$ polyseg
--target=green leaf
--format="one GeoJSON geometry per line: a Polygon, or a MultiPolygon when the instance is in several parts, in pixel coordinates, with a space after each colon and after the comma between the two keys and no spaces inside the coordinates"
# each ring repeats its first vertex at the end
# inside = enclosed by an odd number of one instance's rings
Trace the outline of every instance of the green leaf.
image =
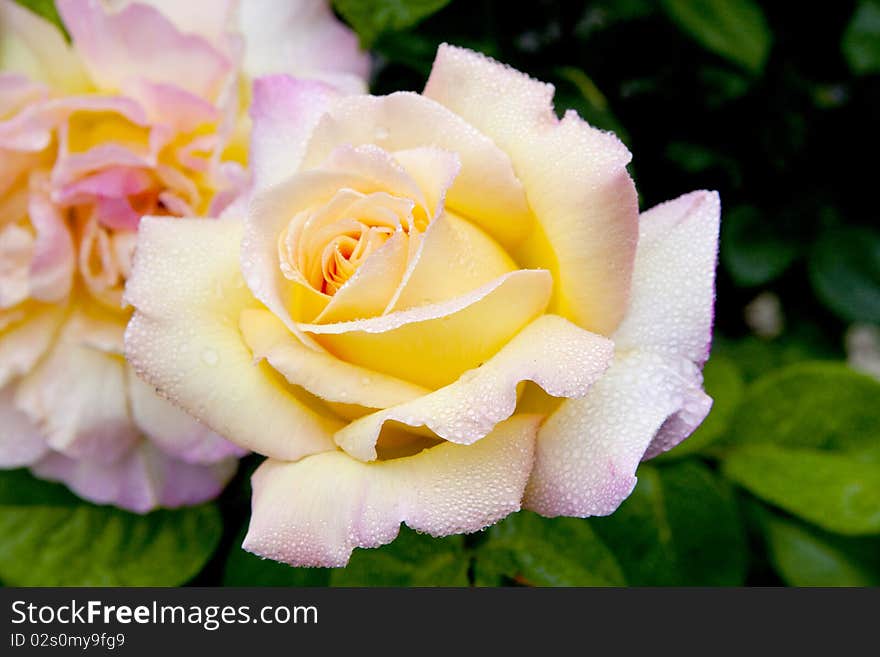
{"type": "Polygon", "coordinates": [[[738,285],[748,287],[763,285],[775,279],[786,270],[798,254],[799,246],[784,234],[781,227],[765,216],[756,208],[749,206],[739,206],[725,213],[722,223],[721,250],[722,263],[738,285]]]}
{"type": "Polygon", "coordinates": [[[358,34],[362,45],[366,49],[370,48],[379,36],[387,32],[404,30],[413,26],[446,6],[452,0],[333,0],[333,6],[358,34]]]}
{"type": "Polygon", "coordinates": [[[319,587],[329,585],[330,569],[322,568],[295,568],[288,565],[268,559],[264,559],[246,551],[240,547],[246,534],[246,525],[239,533],[225,564],[222,583],[226,586],[253,587],[319,587]]]}
{"type": "Polygon", "coordinates": [[[856,74],[862,75],[880,72],[880,3],[876,0],[862,0],[858,5],[852,18],[844,34],[842,42],[842,50],[851,70],[856,74]]]}
{"type": "Polygon", "coordinates": [[[855,456],[808,448],[799,448],[766,444],[741,446],[730,451],[723,460],[722,469],[725,476],[759,498],[830,531],[848,535],[880,534],[880,463],[861,460],[855,456]]]}
{"type": "Polygon", "coordinates": [[[880,586],[880,538],[854,538],[837,536],[764,510],[759,516],[773,566],[783,580],[791,586],[880,586]]]}
{"type": "Polygon", "coordinates": [[[705,448],[720,438],[726,430],[742,397],[745,386],[739,368],[734,361],[722,355],[712,355],[703,370],[705,391],[715,400],[708,416],[692,435],[670,451],[656,457],[655,461],[673,460],[705,451],[705,448]]]}
{"type": "Polygon", "coordinates": [[[464,550],[464,540],[461,535],[438,539],[402,527],[398,538],[391,544],[375,549],[356,549],[347,567],[334,570],[329,578],[332,586],[394,586],[407,587],[468,586],[469,559],[464,550]]]}
{"type": "Polygon", "coordinates": [[[772,339],[760,338],[753,335],[744,336],[737,339],[730,339],[716,333],[712,351],[712,358],[723,356],[735,361],[746,382],[752,382],[774,371],[793,365],[817,360],[838,361],[845,357],[842,343],[835,344],[824,331],[807,317],[799,316],[789,313],[784,334],[772,339]]]}
{"type": "Polygon", "coordinates": [[[772,34],[760,6],[751,0],[663,0],[662,5],[668,17],[686,33],[707,49],[741,66],[752,73],[760,73],[763,69],[770,51],[772,34]]]}
{"type": "Polygon", "coordinates": [[[476,585],[493,586],[509,581],[532,586],[617,586],[625,584],[623,574],[614,556],[592,529],[588,520],[572,518],[543,518],[530,512],[523,511],[513,515],[487,531],[487,540],[477,549],[475,568],[476,585]]]}
{"type": "Polygon", "coordinates": [[[880,383],[837,363],[802,363],[762,377],[748,388],[727,433],[715,447],[722,456],[725,475],[756,496],[831,531],[846,534],[880,533],[880,383]]]}
{"type": "Polygon", "coordinates": [[[9,585],[20,586],[171,586],[183,584],[194,577],[207,562],[218,545],[222,532],[222,522],[217,508],[210,504],[176,510],[159,510],[146,515],[138,515],[107,506],[97,506],[83,502],[57,485],[39,481],[23,471],[0,472],[0,578],[9,585]]]}
{"type": "Polygon", "coordinates": [[[767,444],[848,452],[864,457],[880,447],[880,382],[852,370],[840,363],[813,362],[796,364],[762,377],[748,388],[723,441],[724,445],[744,445],[767,444]]]}
{"type": "Polygon", "coordinates": [[[54,0],[14,0],[19,4],[44,18],[61,29],[62,33],[67,34],[66,30],[57,11],[54,0]]]}
{"type": "Polygon", "coordinates": [[[639,482],[634,492],[612,516],[591,519],[590,524],[615,555],[630,585],[647,586],[669,585],[729,586],[742,585],[745,579],[747,563],[745,533],[736,503],[730,491],[707,467],[696,461],[685,461],[659,467],[643,465],[638,469],[639,482]]]}
{"type": "Polygon", "coordinates": [[[848,227],[824,234],[815,244],[809,261],[809,271],[812,284],[818,296],[826,306],[845,320],[880,323],[880,232],[864,227],[848,227]]]}

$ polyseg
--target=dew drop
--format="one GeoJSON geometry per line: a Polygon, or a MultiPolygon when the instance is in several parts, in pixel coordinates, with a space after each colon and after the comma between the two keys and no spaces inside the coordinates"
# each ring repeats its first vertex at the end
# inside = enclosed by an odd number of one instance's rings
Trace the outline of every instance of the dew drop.
{"type": "Polygon", "coordinates": [[[219,362],[219,357],[216,351],[212,349],[204,349],[201,355],[202,360],[206,365],[210,366],[214,366],[219,362]]]}

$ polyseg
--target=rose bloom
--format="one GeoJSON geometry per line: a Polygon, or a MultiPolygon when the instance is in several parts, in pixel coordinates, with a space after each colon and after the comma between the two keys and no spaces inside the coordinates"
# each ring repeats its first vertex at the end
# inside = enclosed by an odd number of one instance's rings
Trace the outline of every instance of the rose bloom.
{"type": "Polygon", "coordinates": [[[353,34],[336,21],[324,1],[294,1],[204,2],[100,3],[94,0],[58,0],[57,7],[72,40],[69,45],[55,26],[9,0],[0,0],[0,467],[30,466],[39,477],[63,481],[85,498],[138,511],[196,503],[215,496],[234,472],[243,448],[226,441],[160,397],[134,375],[123,359],[123,332],[132,310],[121,301],[141,216],[216,216],[248,184],[245,169],[251,77],[276,70],[319,78],[344,90],[362,90],[367,63],[353,34]]]}
{"type": "Polygon", "coordinates": [[[442,45],[424,92],[340,97],[320,85],[270,75],[255,84],[251,152],[255,181],[252,197],[241,217],[209,222],[148,217],[144,222],[126,297],[137,308],[126,334],[126,353],[140,375],[170,399],[239,446],[269,456],[253,475],[253,515],[243,547],[259,555],[296,565],[343,566],[355,547],[374,547],[394,540],[401,523],[435,536],[477,531],[524,507],[547,516],[609,515],[634,488],[638,463],[679,443],[703,420],[712,403],[702,389],[701,367],[709,355],[720,201],[714,192],[693,192],[639,215],[636,191],[626,168],[631,155],[614,135],[592,128],[572,111],[559,120],[552,109],[553,88],[473,52],[442,45]]]}

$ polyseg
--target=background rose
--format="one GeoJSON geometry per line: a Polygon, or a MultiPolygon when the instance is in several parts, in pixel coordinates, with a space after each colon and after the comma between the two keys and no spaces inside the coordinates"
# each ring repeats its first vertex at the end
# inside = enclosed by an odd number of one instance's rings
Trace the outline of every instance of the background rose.
{"type": "Polygon", "coordinates": [[[423,94],[338,97],[326,88],[280,76],[257,81],[251,154],[256,184],[244,225],[232,219],[212,224],[149,218],[140,234],[137,263],[125,295],[137,310],[127,331],[126,354],[149,383],[235,443],[270,457],[254,475],[253,517],[244,547],[258,554],[298,565],[345,565],[354,546],[377,546],[393,539],[401,522],[434,536],[479,530],[525,505],[547,516],[609,514],[632,491],[638,461],[674,446],[701,422],[712,402],[701,390],[701,366],[708,355],[719,210],[716,194],[692,193],[638,216],[635,189],[625,168],[630,154],[614,136],[592,128],[572,112],[557,121],[552,108],[552,88],[472,52],[443,46],[423,94]]]}
{"type": "Polygon", "coordinates": [[[200,216],[217,214],[244,189],[250,77],[280,70],[317,78],[346,90],[361,90],[368,63],[353,34],[336,21],[325,2],[201,2],[101,3],[94,0],[62,0],[56,4],[72,40],[69,45],[54,26],[9,0],[0,1],[0,261],[0,466],[28,465],[40,476],[63,481],[83,497],[140,511],[201,501],[215,495],[236,469],[236,457],[244,452],[155,395],[154,391],[134,377],[122,357],[122,333],[131,311],[122,304],[122,288],[130,271],[136,231],[143,214],[200,216]]]}

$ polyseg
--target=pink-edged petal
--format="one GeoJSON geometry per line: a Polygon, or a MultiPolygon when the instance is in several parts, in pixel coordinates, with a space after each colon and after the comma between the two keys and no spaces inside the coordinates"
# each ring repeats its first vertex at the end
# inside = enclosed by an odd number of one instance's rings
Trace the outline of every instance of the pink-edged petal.
{"type": "Polygon", "coordinates": [[[15,390],[14,383],[0,389],[0,468],[14,468],[29,465],[40,459],[49,449],[39,428],[14,404],[15,390]]]}
{"type": "Polygon", "coordinates": [[[108,462],[120,458],[140,437],[130,418],[126,390],[125,364],[119,357],[124,322],[119,319],[78,312],[66,322],[52,348],[44,359],[20,381],[16,394],[16,403],[40,427],[52,449],[73,457],[108,462]]]}
{"type": "Polygon", "coordinates": [[[65,216],[51,200],[48,181],[42,177],[32,177],[28,209],[30,220],[36,233],[36,238],[29,270],[31,296],[35,299],[46,302],[58,302],[67,297],[71,291],[75,261],[73,241],[65,216]]]}
{"type": "Polygon", "coordinates": [[[31,468],[34,474],[42,478],[63,482],[81,497],[99,504],[112,504],[137,513],[145,513],[159,507],[174,508],[201,503],[217,496],[236,471],[238,460],[229,459],[210,465],[192,464],[172,458],[146,441],[142,441],[114,462],[106,462],[87,458],[73,459],[57,452],[51,452],[31,468]]]}
{"type": "Polygon", "coordinates": [[[150,190],[155,184],[151,175],[144,169],[111,166],[85,176],[55,191],[54,199],[56,203],[68,205],[93,202],[96,197],[117,200],[125,200],[125,197],[150,190]]]}
{"type": "Polygon", "coordinates": [[[157,388],[159,392],[221,435],[236,439],[238,445],[273,457],[297,460],[307,455],[333,448],[331,435],[342,423],[310,407],[310,401],[301,398],[264,364],[255,364],[238,328],[242,311],[261,307],[241,278],[239,263],[242,224],[234,220],[208,220],[147,217],[141,223],[134,269],[126,289],[126,300],[137,310],[126,330],[126,356],[141,377],[157,388]]]}
{"type": "Polygon", "coordinates": [[[345,566],[355,547],[377,547],[395,539],[402,521],[414,530],[437,536],[477,531],[520,509],[521,496],[532,465],[534,438],[540,417],[518,415],[499,425],[492,434],[473,446],[442,444],[409,457],[367,464],[336,451],[313,456],[294,464],[268,459],[252,477],[254,491],[251,523],[242,547],[258,555],[298,566],[345,566]]]}
{"type": "Polygon", "coordinates": [[[68,93],[76,93],[88,89],[88,79],[80,61],[75,55],[59,29],[48,21],[13,0],[0,0],[0,70],[9,73],[16,73],[68,93]]]}
{"type": "Polygon", "coordinates": [[[183,33],[200,35],[213,44],[219,43],[227,32],[235,29],[235,16],[239,0],[187,0],[183,2],[179,0],[103,0],[116,11],[134,3],[152,6],[173,23],[176,28],[183,33]]]}
{"type": "Polygon", "coordinates": [[[533,233],[522,242],[515,256],[526,266],[553,266],[556,288],[551,310],[592,331],[610,336],[626,311],[638,230],[637,192],[625,168],[631,155],[614,135],[592,128],[571,111],[558,121],[552,107],[553,87],[536,81],[481,54],[443,44],[439,49],[424,94],[456,113],[492,139],[510,158],[517,176],[522,181],[537,222],[533,233]]]}
{"type": "Polygon", "coordinates": [[[201,97],[172,84],[152,82],[141,78],[130,78],[123,84],[123,93],[132,98],[143,108],[150,122],[167,126],[176,133],[190,133],[202,126],[219,122],[220,113],[216,106],[201,97]]]}
{"type": "Polygon", "coordinates": [[[239,10],[239,26],[245,38],[244,70],[253,77],[279,73],[289,74],[301,78],[322,79],[345,91],[353,93],[363,92],[370,67],[369,55],[360,49],[356,35],[335,17],[329,3],[324,0],[249,0],[241,3],[239,10]]]}
{"type": "Polygon", "coordinates": [[[211,464],[225,459],[242,457],[248,451],[226,440],[183,411],[157,395],[153,388],[135,376],[132,369],[128,368],[127,379],[132,418],[141,431],[157,446],[167,454],[185,462],[197,464],[211,464]]]}
{"type": "Polygon", "coordinates": [[[391,408],[373,413],[354,421],[336,433],[334,439],[349,455],[368,462],[377,458],[376,444],[385,422],[394,421],[413,427],[425,426],[440,437],[453,443],[469,445],[487,436],[498,423],[510,417],[515,411],[517,403],[517,385],[523,381],[534,381],[550,396],[566,398],[583,397],[608,366],[613,354],[613,346],[610,340],[590,333],[557,316],[545,314],[529,324],[496,354],[478,368],[466,372],[455,382],[434,392],[391,408]]]}
{"type": "MultiPolygon", "coordinates": [[[[7,119],[12,115],[31,104],[47,98],[49,90],[44,84],[35,82],[20,74],[0,72],[0,119],[7,119]]],[[[0,121],[0,126],[4,125],[6,121],[0,121]]],[[[0,140],[1,145],[7,146],[0,140]]],[[[2,128],[0,128],[0,134],[2,134],[2,128]]]]}
{"type": "Polygon", "coordinates": [[[205,39],[196,35],[181,33],[171,21],[154,8],[140,4],[130,4],[117,13],[110,13],[96,0],[57,0],[58,10],[71,36],[75,49],[82,57],[94,82],[102,90],[118,90],[128,78],[138,76],[156,82],[173,84],[206,99],[216,100],[231,70],[231,62],[205,39]]]}
{"type": "Polygon", "coordinates": [[[17,151],[34,152],[44,149],[51,143],[51,136],[41,110],[42,101],[48,99],[49,89],[43,84],[34,82],[24,76],[12,73],[0,73],[0,148],[17,151]]]}
{"type": "Polygon", "coordinates": [[[687,194],[642,213],[640,220],[640,234],[633,278],[631,302],[625,318],[613,336],[618,350],[648,349],[674,357],[682,357],[700,365],[708,358],[711,341],[720,212],[718,193],[699,191],[687,194]]]}
{"type": "Polygon", "coordinates": [[[253,190],[257,192],[283,180],[294,174],[298,170],[309,138],[317,122],[339,93],[331,87],[321,82],[297,79],[286,75],[272,75],[255,79],[253,86],[253,97],[250,113],[253,120],[249,158],[253,177],[253,190]]]}
{"type": "Polygon", "coordinates": [[[582,517],[611,514],[630,493],[636,484],[636,469],[655,437],[670,417],[685,409],[686,415],[691,416],[691,399],[701,380],[698,367],[681,359],[676,363],[661,355],[648,352],[634,352],[618,358],[582,399],[568,399],[545,421],[538,434],[535,466],[525,495],[524,506],[546,516],[573,516],[582,517]]]}
{"type": "Polygon", "coordinates": [[[703,380],[701,375],[693,372],[690,385],[685,388],[681,409],[669,417],[660,428],[643,455],[643,460],[647,460],[671,449],[690,436],[705,419],[712,408],[713,399],[707,395],[703,389],[703,380]]]}

